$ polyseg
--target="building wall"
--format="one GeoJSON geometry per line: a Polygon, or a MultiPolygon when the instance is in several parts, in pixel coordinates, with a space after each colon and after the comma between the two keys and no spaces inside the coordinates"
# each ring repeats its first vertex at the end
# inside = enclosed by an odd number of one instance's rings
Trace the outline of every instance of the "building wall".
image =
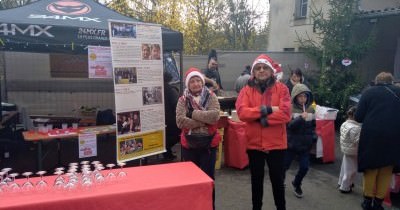
{"type": "Polygon", "coordinates": [[[315,8],[320,8],[326,12],[327,8],[326,1],[320,0],[309,0],[307,13],[307,17],[304,19],[296,19],[295,14],[295,1],[279,1],[273,0],[270,4],[270,33],[268,39],[268,51],[279,52],[284,51],[284,48],[295,48],[296,52],[298,49],[297,38],[296,33],[303,37],[309,36],[311,38],[315,40],[316,36],[313,32],[313,27],[310,16],[311,12],[311,6],[315,8]]]}
{"type": "MultiPolygon", "coordinates": [[[[303,53],[293,52],[244,52],[218,51],[218,55],[219,69],[223,88],[227,91],[234,91],[234,84],[237,78],[242,72],[246,65],[252,65],[253,61],[259,54],[264,53],[268,54],[271,58],[282,64],[282,67],[284,74],[283,80],[287,78],[291,69],[300,68],[308,74],[315,74],[317,67],[313,61],[307,57],[303,53]]],[[[196,67],[201,69],[206,68],[207,58],[209,57],[200,55],[198,56],[183,56],[183,69],[185,74],[187,69],[192,66],[196,67]]]]}
{"type": "MultiPolygon", "coordinates": [[[[105,109],[109,108],[114,109],[115,105],[112,79],[81,79],[67,78],[63,79],[50,77],[49,55],[47,54],[12,52],[5,52],[5,59],[7,99],[6,101],[10,103],[15,103],[23,114],[23,119],[30,115],[41,115],[45,114],[64,115],[75,115],[74,111],[81,106],[99,107],[99,109],[105,109]]],[[[255,58],[260,54],[266,52],[218,52],[219,68],[222,79],[222,84],[226,93],[233,94],[233,90],[234,82],[244,69],[245,65],[251,65],[255,58]]],[[[315,73],[317,68],[315,64],[302,53],[290,52],[279,52],[275,53],[267,53],[274,59],[282,64],[285,80],[288,76],[290,69],[300,68],[304,70],[306,75],[311,75],[315,73]]],[[[208,57],[203,55],[197,56],[183,56],[183,62],[184,72],[191,66],[197,67],[201,69],[206,67],[208,57]]]]}
{"type": "MultiPolygon", "coordinates": [[[[321,9],[326,15],[329,8],[329,6],[325,0],[309,0],[308,5],[307,18],[303,19],[296,19],[294,14],[295,12],[295,1],[284,1],[272,0],[270,3],[270,33],[268,39],[268,51],[273,51],[280,52],[284,51],[284,48],[294,48],[298,50],[296,31],[301,37],[309,36],[311,39],[316,40],[316,34],[312,31],[313,25],[310,16],[312,7],[321,9]]],[[[397,0],[361,0],[359,9],[364,10],[376,10],[400,6],[400,2],[397,0]]]]}

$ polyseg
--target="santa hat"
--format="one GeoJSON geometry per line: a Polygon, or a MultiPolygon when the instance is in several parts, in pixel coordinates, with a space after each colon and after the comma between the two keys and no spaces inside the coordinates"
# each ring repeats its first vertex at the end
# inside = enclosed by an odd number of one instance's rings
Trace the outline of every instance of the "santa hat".
{"type": "Polygon", "coordinates": [[[201,81],[202,79],[203,85],[205,84],[205,80],[203,75],[200,71],[200,70],[194,67],[190,67],[187,71],[185,75],[185,83],[186,87],[188,87],[189,81],[192,77],[196,76],[200,77],[201,81]]]}
{"type": "Polygon", "coordinates": [[[274,74],[275,75],[280,72],[282,72],[282,70],[279,64],[274,61],[268,56],[264,54],[261,54],[255,59],[252,65],[251,74],[253,74],[253,71],[256,64],[260,64],[261,63],[265,64],[271,68],[273,70],[274,74]]]}

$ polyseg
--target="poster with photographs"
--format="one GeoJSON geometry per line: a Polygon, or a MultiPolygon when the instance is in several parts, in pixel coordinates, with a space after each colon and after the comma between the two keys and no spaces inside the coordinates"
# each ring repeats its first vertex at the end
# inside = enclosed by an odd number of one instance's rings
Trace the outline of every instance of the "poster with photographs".
{"type": "Polygon", "coordinates": [[[98,46],[88,46],[88,62],[89,78],[112,78],[112,67],[111,58],[110,47],[98,46]]]}
{"type": "Polygon", "coordinates": [[[117,130],[117,161],[122,162],[136,159],[165,152],[165,128],[163,92],[163,83],[162,38],[160,25],[132,22],[113,20],[109,20],[110,41],[115,98],[117,130]]]}

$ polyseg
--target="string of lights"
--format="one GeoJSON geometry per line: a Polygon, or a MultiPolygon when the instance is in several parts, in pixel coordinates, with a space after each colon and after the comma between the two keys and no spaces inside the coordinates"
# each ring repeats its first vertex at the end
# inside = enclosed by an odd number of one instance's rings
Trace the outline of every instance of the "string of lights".
{"type": "MultiPolygon", "coordinates": [[[[31,46],[38,47],[38,46],[53,47],[58,47],[69,48],[73,51],[78,47],[83,49],[85,50],[87,49],[89,45],[95,45],[97,44],[77,44],[73,42],[65,43],[56,43],[36,42],[16,41],[15,41],[8,39],[0,38],[0,47],[4,48],[5,47],[9,47],[7,48],[11,50],[14,48],[11,46],[16,46],[19,48],[27,48],[31,46]]],[[[98,46],[102,46],[98,44],[96,45],[98,46]]]]}

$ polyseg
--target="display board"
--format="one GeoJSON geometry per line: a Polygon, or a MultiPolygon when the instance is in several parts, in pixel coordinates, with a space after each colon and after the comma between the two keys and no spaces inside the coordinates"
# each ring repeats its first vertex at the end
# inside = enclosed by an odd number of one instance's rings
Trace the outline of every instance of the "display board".
{"type": "Polygon", "coordinates": [[[114,82],[117,131],[117,161],[121,162],[140,158],[165,152],[165,128],[163,92],[163,77],[162,44],[161,27],[158,25],[125,21],[109,20],[110,41],[114,82]]]}

